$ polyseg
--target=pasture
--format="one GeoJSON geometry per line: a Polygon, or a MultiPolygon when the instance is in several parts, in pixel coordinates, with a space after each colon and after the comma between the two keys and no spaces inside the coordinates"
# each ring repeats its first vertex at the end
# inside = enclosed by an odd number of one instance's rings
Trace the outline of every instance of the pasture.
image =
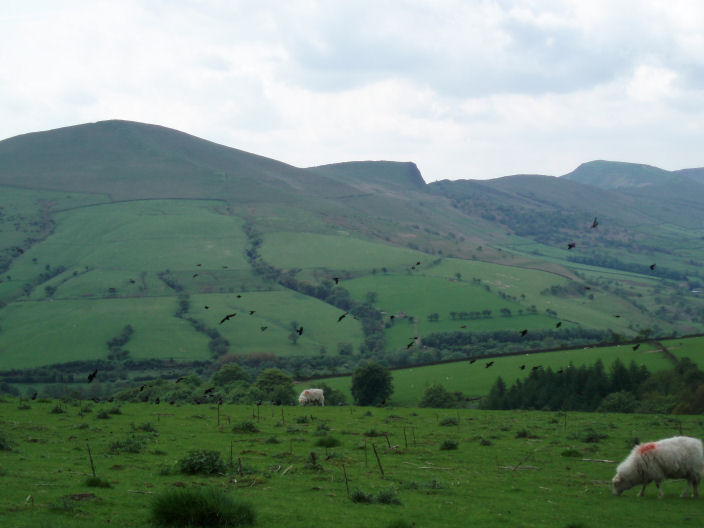
{"type": "Polygon", "coordinates": [[[181,406],[82,402],[62,403],[63,413],[53,414],[57,401],[25,401],[21,410],[16,400],[0,402],[0,434],[4,449],[0,450],[0,508],[3,526],[12,528],[105,526],[149,527],[149,507],[155,496],[167,490],[212,487],[252,504],[257,514],[256,526],[323,527],[389,526],[402,520],[407,526],[566,527],[702,525],[704,518],[700,500],[679,499],[684,482],[665,481],[665,498],[659,501],[652,483],[644,498],[636,498],[637,488],[615,498],[609,486],[617,463],[626,456],[635,438],[646,441],[682,433],[701,438],[704,428],[699,417],[528,412],[337,407],[222,406],[219,410],[215,405],[181,406]],[[176,463],[194,449],[216,450],[228,467],[218,475],[178,473],[176,463]],[[90,487],[85,480],[92,475],[88,445],[97,476],[112,487],[90,487]],[[373,504],[356,503],[348,498],[347,486],[353,496],[358,490],[377,499],[373,504]]]}
{"type": "MultiPolygon", "coordinates": [[[[617,358],[627,366],[634,360],[636,364],[645,366],[652,372],[673,367],[672,363],[653,345],[644,342],[635,352],[631,346],[591,347],[559,351],[494,357],[490,359],[478,359],[472,364],[469,360],[392,370],[394,392],[390,399],[392,404],[400,406],[414,406],[418,404],[426,387],[433,384],[440,384],[450,391],[459,391],[471,398],[487,395],[499,376],[510,386],[517,380],[528,376],[535,365],[555,371],[567,367],[571,364],[576,367],[583,365],[590,366],[601,360],[607,372],[617,358]],[[485,367],[489,360],[493,362],[490,368],[485,367]]],[[[312,385],[317,382],[327,384],[332,388],[343,391],[351,402],[353,402],[350,390],[351,376],[343,376],[309,381],[312,385]]]]}

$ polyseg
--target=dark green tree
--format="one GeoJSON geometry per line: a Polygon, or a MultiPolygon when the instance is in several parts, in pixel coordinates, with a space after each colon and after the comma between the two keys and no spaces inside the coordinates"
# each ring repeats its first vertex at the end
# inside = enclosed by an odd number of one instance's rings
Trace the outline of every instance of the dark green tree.
{"type": "Polygon", "coordinates": [[[439,384],[433,384],[426,387],[419,405],[420,407],[443,408],[454,408],[457,404],[457,400],[455,396],[443,386],[439,384]]]}
{"type": "Polygon", "coordinates": [[[243,381],[250,382],[250,375],[241,366],[234,364],[236,365],[226,365],[221,368],[213,375],[212,380],[213,384],[217,386],[224,386],[237,381],[243,381]]]}
{"type": "Polygon", "coordinates": [[[393,388],[392,377],[388,369],[375,362],[369,362],[357,367],[353,374],[352,379],[351,391],[356,404],[362,406],[381,404],[385,403],[386,399],[390,397],[393,392],[393,388]]]}
{"type": "Polygon", "coordinates": [[[283,403],[292,403],[295,399],[295,394],[293,388],[293,379],[289,376],[280,370],[275,368],[270,368],[262,371],[257,379],[256,384],[257,388],[261,390],[272,401],[283,403]]]}

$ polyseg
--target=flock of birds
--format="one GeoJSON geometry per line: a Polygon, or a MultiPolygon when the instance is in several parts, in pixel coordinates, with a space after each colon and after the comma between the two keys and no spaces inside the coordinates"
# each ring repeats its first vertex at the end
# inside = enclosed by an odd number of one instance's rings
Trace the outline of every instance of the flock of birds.
{"type": "MultiPolygon", "coordinates": [[[[231,320],[239,314],[236,312],[232,312],[224,315],[219,322],[219,325],[231,320]]],[[[418,343],[419,336],[413,336],[407,346],[407,350],[418,343]]],[[[95,379],[98,373],[98,369],[96,369],[88,375],[87,382],[90,383],[95,379]]],[[[421,265],[421,261],[417,261],[409,267],[412,271],[418,269],[421,265]]],[[[303,334],[304,326],[299,326],[293,330],[300,336],[303,334]]],[[[591,230],[596,228],[600,225],[596,216],[591,225],[591,230]]],[[[350,312],[345,312],[336,319],[338,323],[348,316],[350,312]]],[[[568,251],[573,249],[577,246],[575,242],[569,242],[567,246],[568,251]]],[[[525,337],[528,333],[528,329],[525,328],[520,331],[520,337],[525,337]]],[[[209,396],[215,388],[209,388],[204,391],[204,395],[209,396]]],[[[339,277],[331,277],[335,284],[340,284],[341,278],[339,277]]],[[[494,361],[487,361],[484,368],[489,368],[494,365],[494,361]]],[[[536,365],[530,370],[535,371],[541,369],[542,365],[536,365]]],[[[562,327],[562,321],[558,321],[554,327],[558,328],[562,327]]],[[[265,325],[260,327],[261,332],[268,330],[268,326],[265,325]]],[[[250,316],[255,314],[257,310],[247,310],[250,316]]],[[[632,348],[635,352],[640,346],[640,344],[635,344],[632,348]]],[[[182,382],[185,378],[181,377],[174,382],[177,383],[182,382]]],[[[650,270],[654,270],[656,265],[654,263],[649,266],[650,270]]],[[[392,313],[389,318],[392,322],[396,317],[392,313]]],[[[526,365],[524,364],[519,367],[521,371],[526,369],[526,365]]],[[[147,385],[141,385],[140,391],[144,390],[147,385]]],[[[476,362],[476,359],[472,359],[468,362],[472,364],[476,362]]],[[[194,273],[192,277],[194,278],[198,277],[199,273],[194,273]]],[[[159,397],[155,401],[156,404],[160,404],[159,397]]],[[[587,291],[591,288],[587,286],[583,286],[587,291]]],[[[242,294],[238,294],[236,298],[242,298],[242,294]]],[[[209,309],[209,305],[205,305],[204,309],[209,309]]],[[[557,373],[562,373],[564,369],[560,369],[557,373]]],[[[37,397],[36,392],[31,399],[33,399],[37,397]]],[[[619,318],[621,314],[616,314],[615,317],[619,318]]],[[[23,249],[17,248],[21,254],[23,249]]],[[[199,263],[195,265],[199,267],[203,264],[199,263]]],[[[467,325],[462,325],[463,329],[467,325]]],[[[221,399],[219,403],[223,403],[221,399]]]]}

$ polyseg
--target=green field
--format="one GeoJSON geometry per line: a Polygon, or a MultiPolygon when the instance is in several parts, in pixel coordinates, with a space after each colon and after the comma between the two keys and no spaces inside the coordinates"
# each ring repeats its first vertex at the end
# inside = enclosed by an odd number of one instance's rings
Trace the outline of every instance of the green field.
{"type": "Polygon", "coordinates": [[[340,527],[387,526],[400,521],[421,526],[543,527],[548,526],[700,526],[704,521],[700,500],[681,500],[682,481],[665,481],[665,499],[658,499],[652,483],[644,498],[636,498],[638,489],[627,490],[622,497],[612,496],[610,483],[617,463],[627,455],[634,438],[649,441],[681,433],[701,437],[704,429],[698,417],[669,418],[651,415],[472,411],[344,407],[326,408],[222,406],[219,427],[216,406],[171,406],[144,404],[91,403],[82,417],[76,404],[63,404],[64,414],[52,414],[56,401],[29,401],[29,409],[19,410],[16,401],[0,402],[0,435],[7,449],[0,451],[0,506],[4,526],[15,528],[43,527],[150,526],[150,505],[156,496],[169,490],[213,487],[238,500],[249,502],[257,513],[256,526],[306,527],[335,525],[340,527]],[[189,475],[176,472],[176,462],[193,449],[215,450],[230,467],[221,475],[189,475]],[[345,476],[351,493],[358,489],[369,495],[387,491],[401,504],[359,504],[348,499],[345,476]],[[97,476],[111,484],[110,488],[88,487],[85,482],[91,474],[87,445],[91,451],[97,476]],[[131,453],[109,447],[132,436],[137,452],[131,453]],[[250,421],[259,432],[234,434],[232,427],[250,421]],[[327,449],[315,446],[322,436],[337,438],[339,446],[327,449]],[[106,414],[110,419],[97,419],[99,412],[119,408],[121,414],[106,414]],[[456,450],[440,450],[446,441],[456,442],[456,450]],[[441,426],[443,419],[453,419],[457,425],[441,426]],[[371,445],[378,452],[383,478],[371,445]],[[316,454],[316,466],[310,465],[312,452],[316,454]],[[387,436],[369,436],[370,431],[387,436]]]}
{"type": "MultiPolygon", "coordinates": [[[[655,346],[644,343],[635,352],[629,345],[606,347],[589,347],[578,349],[530,354],[524,354],[476,360],[473,364],[468,361],[452,362],[435,365],[392,370],[394,392],[390,401],[396,406],[414,406],[418,404],[426,387],[433,384],[439,384],[451,391],[459,391],[469,397],[478,397],[486,395],[500,376],[508,385],[529,375],[533,366],[541,366],[555,371],[570,366],[592,365],[600,359],[607,370],[617,358],[627,366],[632,361],[645,366],[652,372],[673,367],[672,363],[662,355],[655,346]],[[487,369],[486,363],[493,360],[493,365],[487,369]],[[525,365],[526,369],[520,370],[521,365],[525,365]]],[[[343,391],[351,402],[352,398],[350,390],[351,377],[336,377],[310,381],[313,386],[316,382],[328,384],[332,388],[343,391]]]]}
{"type": "Polygon", "coordinates": [[[262,252],[264,260],[284,269],[299,268],[322,268],[370,273],[374,268],[380,271],[384,266],[388,269],[409,268],[419,260],[427,258],[425,254],[405,248],[370,242],[346,235],[326,235],[311,233],[278,232],[265,235],[262,252]]]}

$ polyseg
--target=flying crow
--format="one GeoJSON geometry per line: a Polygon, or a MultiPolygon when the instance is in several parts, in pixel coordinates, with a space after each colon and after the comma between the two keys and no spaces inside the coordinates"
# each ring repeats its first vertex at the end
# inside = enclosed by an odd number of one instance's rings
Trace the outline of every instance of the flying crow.
{"type": "Polygon", "coordinates": [[[596,217],[595,217],[591,226],[591,228],[596,228],[598,226],[598,222],[596,217]]]}
{"type": "Polygon", "coordinates": [[[237,315],[237,313],[231,313],[233,314],[228,314],[221,320],[219,324],[221,324],[228,320],[237,315]]]}
{"type": "Polygon", "coordinates": [[[345,318],[348,313],[346,311],[345,313],[338,317],[337,321],[338,323],[342,321],[341,320],[345,318]]]}
{"type": "Polygon", "coordinates": [[[568,242],[568,250],[574,249],[573,248],[577,245],[573,242],[570,242],[569,244],[568,242]]]}
{"type": "Polygon", "coordinates": [[[88,383],[90,383],[94,380],[97,375],[98,371],[98,369],[95,369],[93,372],[88,375],[88,383]]]}

